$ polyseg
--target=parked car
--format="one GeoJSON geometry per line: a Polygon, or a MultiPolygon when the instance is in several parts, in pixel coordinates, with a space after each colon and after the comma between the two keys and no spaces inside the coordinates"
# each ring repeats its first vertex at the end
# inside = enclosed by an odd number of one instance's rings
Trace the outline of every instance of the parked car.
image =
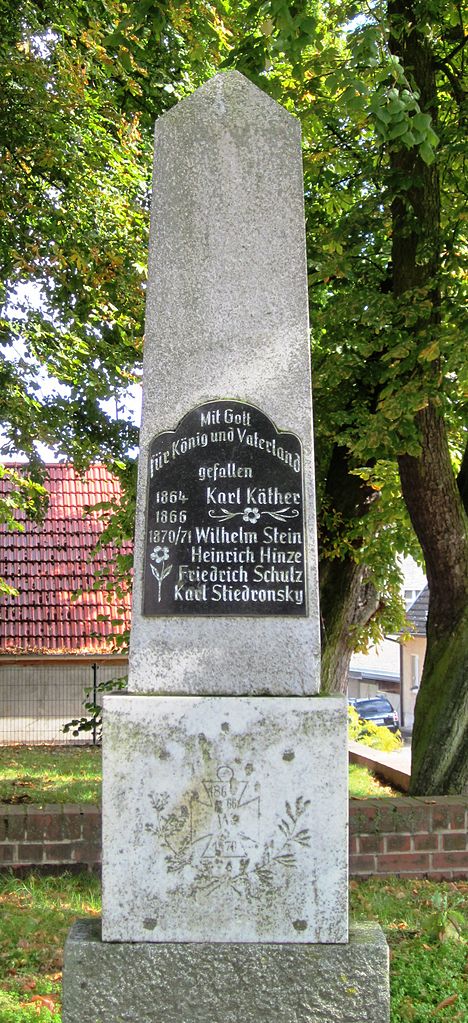
{"type": "Polygon", "coordinates": [[[355,709],[361,719],[370,721],[377,725],[386,726],[390,731],[395,732],[399,730],[399,722],[398,715],[388,699],[382,695],[370,698],[351,699],[349,702],[355,709]]]}

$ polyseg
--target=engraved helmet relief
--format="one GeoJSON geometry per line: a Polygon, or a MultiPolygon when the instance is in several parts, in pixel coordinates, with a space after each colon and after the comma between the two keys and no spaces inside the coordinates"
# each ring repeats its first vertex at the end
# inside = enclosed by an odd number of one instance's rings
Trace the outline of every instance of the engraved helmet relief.
{"type": "Polygon", "coordinates": [[[169,792],[149,795],[154,819],[146,825],[146,830],[156,837],[158,854],[163,851],[167,872],[180,874],[191,893],[210,893],[226,886],[239,895],[257,898],[268,888],[274,888],[281,883],[281,871],[294,869],[296,865],[296,849],[310,845],[310,831],[304,826],[311,801],[298,796],[293,806],[286,800],[283,812],[270,822],[263,821],[262,835],[267,824],[268,837],[260,840],[260,824],[262,816],[262,801],[261,782],[257,779],[251,763],[241,769],[226,763],[219,766],[190,792],[185,802],[174,808],[169,792]]]}

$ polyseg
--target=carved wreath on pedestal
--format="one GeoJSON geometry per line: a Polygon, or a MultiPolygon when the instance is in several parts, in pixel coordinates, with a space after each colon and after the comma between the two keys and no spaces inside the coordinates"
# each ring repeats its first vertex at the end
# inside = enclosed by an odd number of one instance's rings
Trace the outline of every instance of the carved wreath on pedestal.
{"type": "Polygon", "coordinates": [[[149,797],[156,818],[155,822],[147,823],[145,829],[156,837],[159,846],[165,853],[165,862],[168,873],[188,874],[189,895],[201,892],[209,894],[223,888],[228,888],[240,895],[258,898],[267,890],[275,888],[276,876],[279,882],[282,869],[295,869],[297,847],[310,847],[310,831],[303,823],[311,801],[300,795],[292,805],[286,800],[284,814],[278,821],[271,837],[260,844],[252,834],[252,826],[260,814],[260,796],[248,794],[248,782],[243,783],[236,780],[231,767],[224,765],[218,768],[216,782],[203,782],[201,793],[195,790],[187,801],[175,809],[169,809],[170,797],[166,791],[149,797]],[[212,809],[208,830],[200,833],[196,822],[201,806],[212,809]],[[230,795],[236,787],[236,799],[230,795]],[[217,798],[217,793],[227,793],[217,798]]]}

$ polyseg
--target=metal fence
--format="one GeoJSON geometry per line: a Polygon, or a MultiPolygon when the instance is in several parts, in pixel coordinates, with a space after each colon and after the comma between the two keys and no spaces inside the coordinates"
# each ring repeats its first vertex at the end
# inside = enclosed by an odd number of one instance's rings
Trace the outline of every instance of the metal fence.
{"type": "Polygon", "coordinates": [[[0,744],[22,743],[26,744],[49,743],[59,744],[94,743],[99,742],[99,730],[95,728],[88,732],[81,732],[76,738],[71,731],[64,733],[63,728],[66,723],[89,715],[84,704],[91,702],[100,705],[102,696],[99,685],[115,679],[115,690],[120,689],[118,682],[126,672],[126,665],[95,661],[73,665],[68,664],[12,665],[0,664],[0,744]]]}

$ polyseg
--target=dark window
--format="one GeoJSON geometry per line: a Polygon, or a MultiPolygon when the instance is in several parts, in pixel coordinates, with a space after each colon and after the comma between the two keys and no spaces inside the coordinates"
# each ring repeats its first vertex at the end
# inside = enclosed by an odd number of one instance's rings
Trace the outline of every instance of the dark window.
{"type": "Polygon", "coordinates": [[[356,704],[356,709],[358,712],[363,711],[367,713],[372,712],[381,713],[393,713],[393,708],[389,701],[385,699],[376,699],[374,700],[358,700],[356,704]]]}

